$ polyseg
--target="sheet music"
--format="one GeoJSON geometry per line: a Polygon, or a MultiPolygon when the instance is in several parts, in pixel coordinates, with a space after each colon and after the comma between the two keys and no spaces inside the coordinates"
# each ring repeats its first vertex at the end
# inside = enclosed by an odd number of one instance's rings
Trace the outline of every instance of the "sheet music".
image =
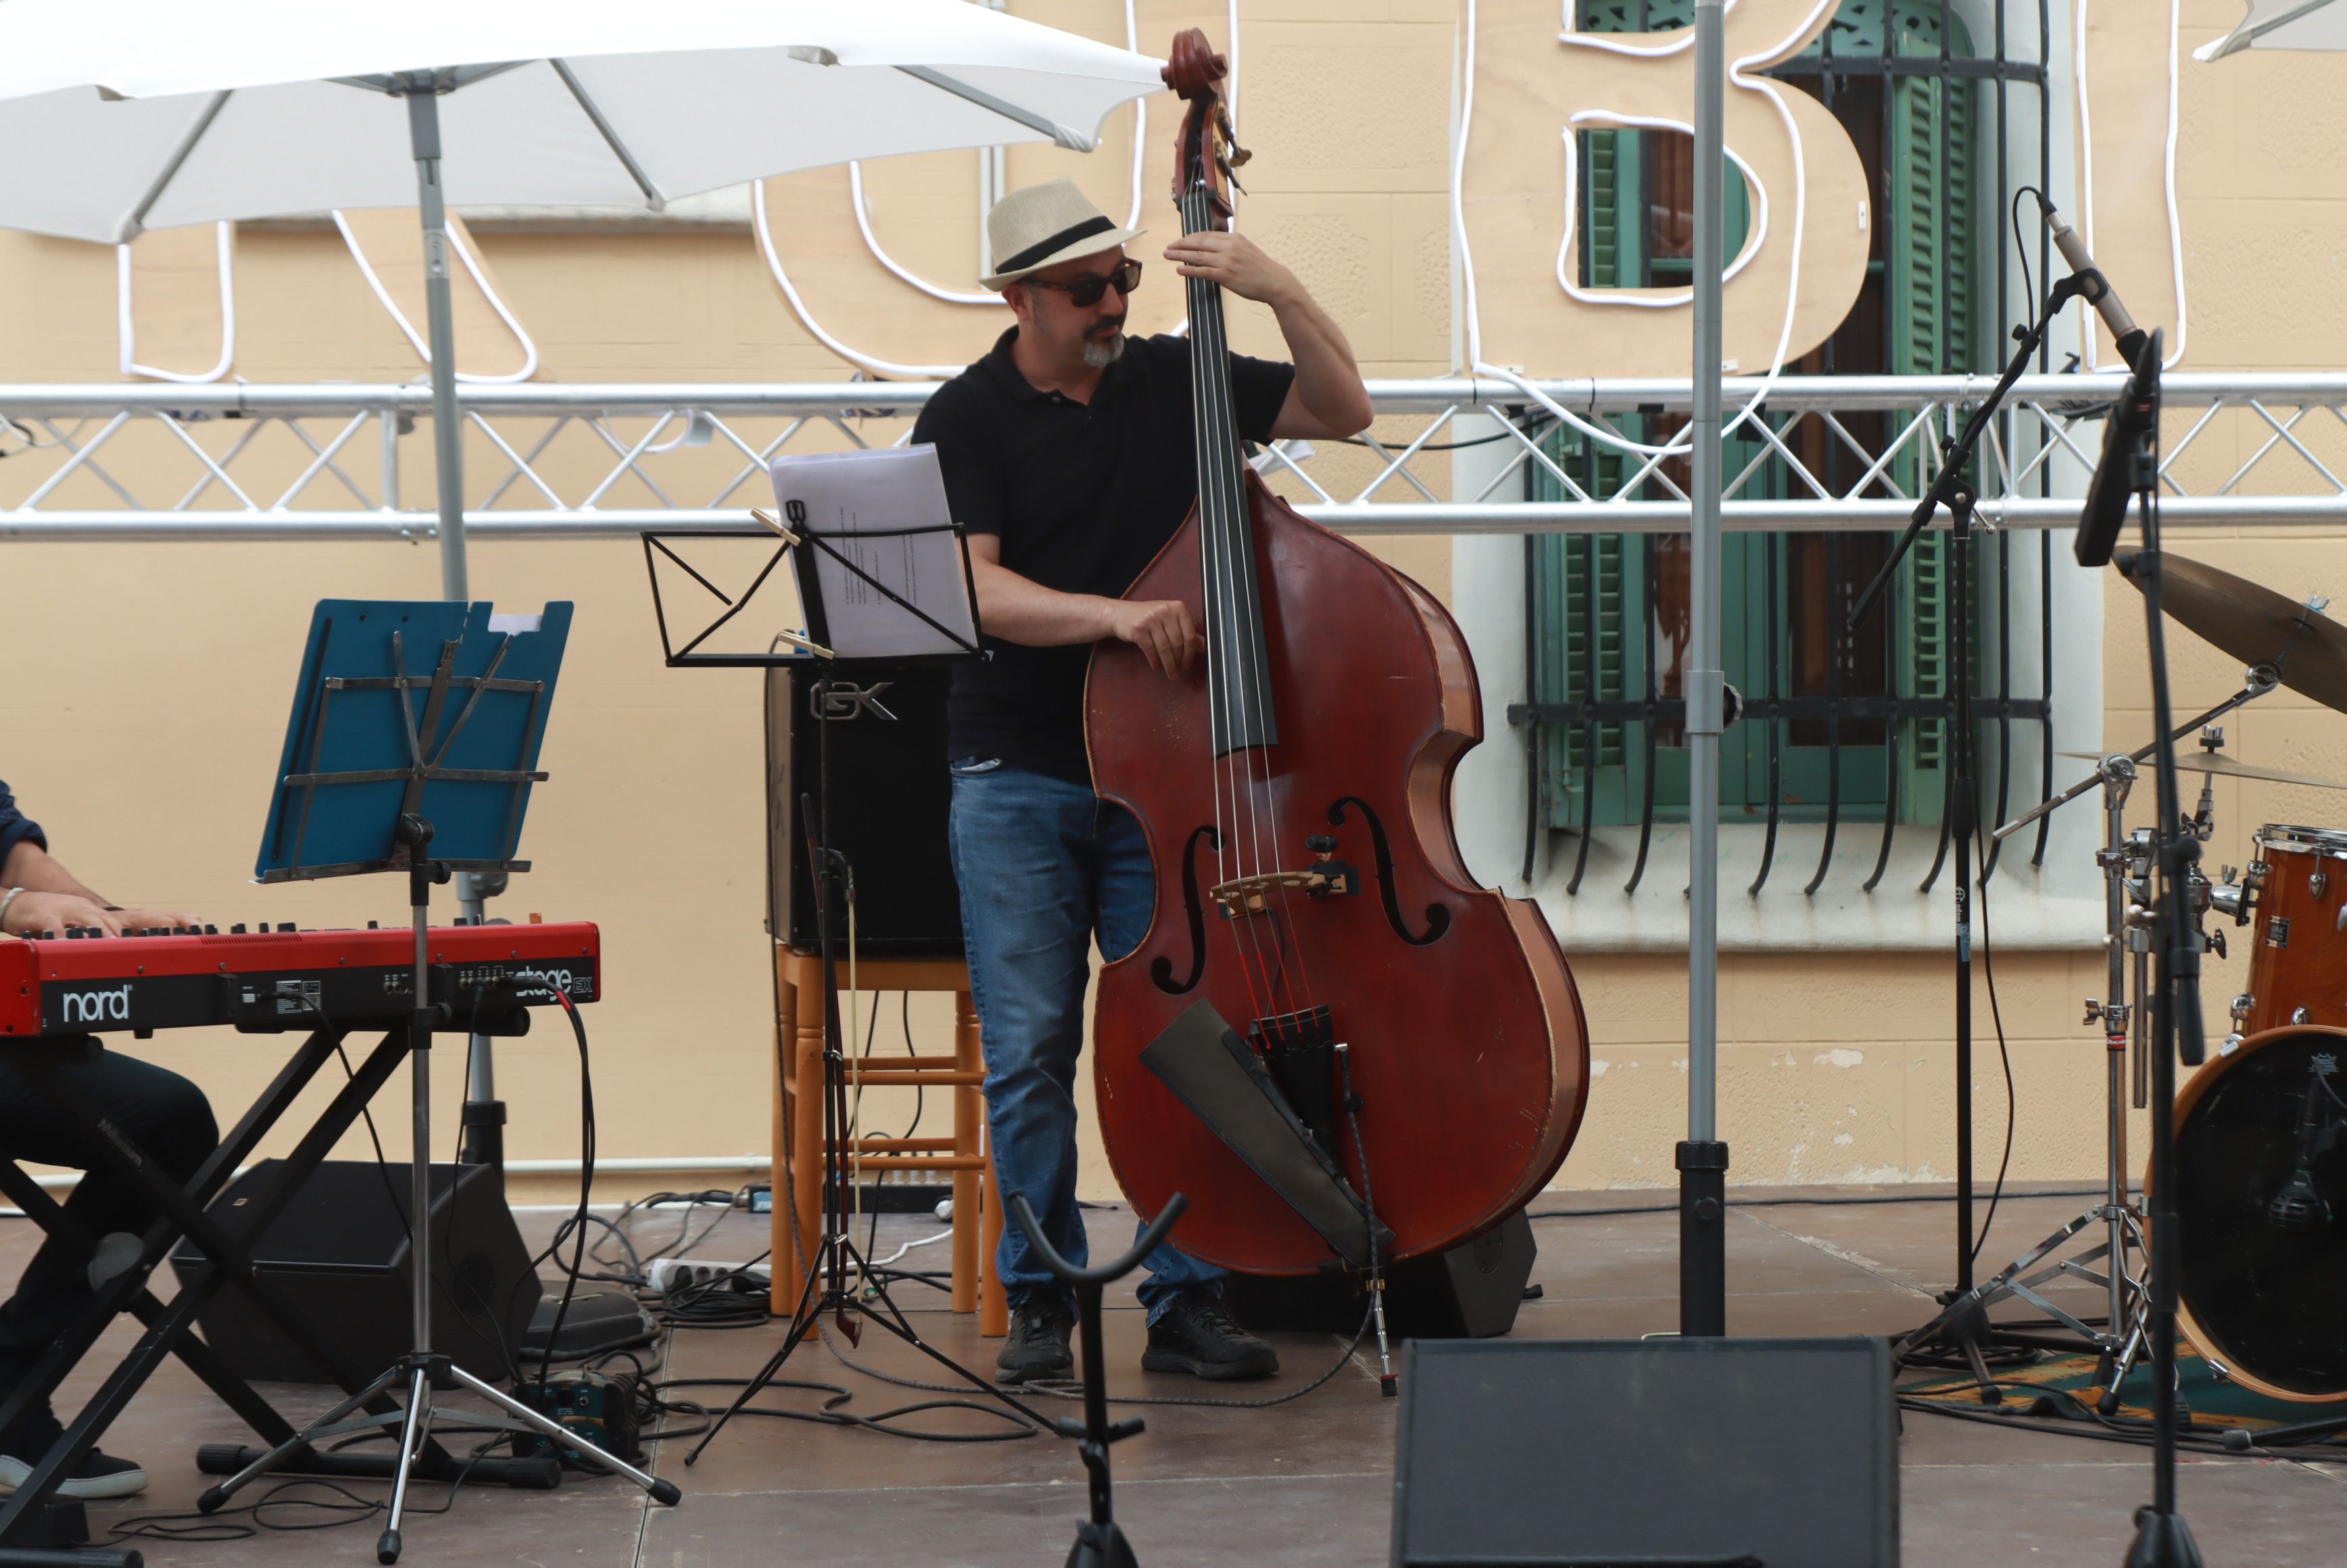
{"type": "Polygon", "coordinates": [[[964,653],[977,640],[960,540],[955,533],[934,446],[927,445],[776,457],[770,470],[782,516],[809,540],[794,552],[803,585],[811,567],[820,603],[820,626],[814,634],[841,658],[883,658],[964,653]],[[891,592],[918,610],[918,615],[889,597],[891,592]]]}

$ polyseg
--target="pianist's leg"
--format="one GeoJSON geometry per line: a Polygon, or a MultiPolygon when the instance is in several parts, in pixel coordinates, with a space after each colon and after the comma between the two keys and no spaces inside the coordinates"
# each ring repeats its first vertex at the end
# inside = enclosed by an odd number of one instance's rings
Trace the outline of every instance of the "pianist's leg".
{"type": "MultiPolygon", "coordinates": [[[[192,1082],[165,1069],[108,1050],[93,1061],[62,1069],[62,1073],[96,1109],[180,1183],[189,1178],[218,1143],[216,1124],[206,1097],[192,1082]]],[[[46,1239],[28,1264],[13,1296],[0,1307],[0,1399],[5,1397],[92,1298],[86,1258],[54,1237],[46,1239]]],[[[0,1158],[87,1169],[94,1155],[79,1133],[63,1121],[22,1071],[0,1058],[0,1158]]],[[[64,1206],[93,1235],[142,1231],[156,1215],[132,1184],[95,1170],[79,1182],[64,1206]]],[[[0,1446],[0,1487],[14,1487],[59,1433],[56,1419],[46,1407],[32,1412],[0,1446]]],[[[60,1494],[87,1498],[128,1495],[144,1488],[145,1475],[135,1464],[94,1452],[60,1494]]]]}

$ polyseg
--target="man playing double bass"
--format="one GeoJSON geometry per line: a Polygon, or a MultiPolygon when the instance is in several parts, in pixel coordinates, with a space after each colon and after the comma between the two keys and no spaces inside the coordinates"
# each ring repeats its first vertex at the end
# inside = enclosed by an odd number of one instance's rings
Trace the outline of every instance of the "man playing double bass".
{"type": "MultiPolygon", "coordinates": [[[[1145,835],[1129,812],[1095,795],[1085,746],[1082,690],[1092,644],[1112,639],[1134,644],[1159,673],[1181,679],[1204,650],[1195,620],[1183,601],[1127,602],[1121,597],[1181,526],[1197,494],[1190,346],[1171,335],[1130,340],[1122,328],[1143,265],[1123,251],[1139,232],[1118,227],[1064,179],[1009,194],[988,215],[991,288],[1001,292],[1018,319],[988,355],[938,392],[918,420],[913,439],[936,445],[953,515],[969,531],[974,583],[992,660],[958,667],[948,709],[951,851],[959,887],[972,993],[984,1037],[991,1151],[1001,1192],[1024,1192],[1061,1254],[1081,1263],[1088,1255],[1076,1200],[1075,1083],[1092,942],[1112,960],[1138,946],[1150,922],[1154,881],[1145,835]]],[[[1350,437],[1369,425],[1373,408],[1344,334],[1291,273],[1240,234],[1206,231],[1178,239],[1163,251],[1179,272],[1272,307],[1294,365],[1231,354],[1232,418],[1244,439],[1350,437]]],[[[1219,1304],[1222,1273],[1167,1243],[1146,1259],[1147,1368],[1221,1379],[1266,1377],[1277,1368],[1273,1348],[1239,1328],[1219,1304]]],[[[1014,1316],[997,1376],[1007,1384],[1070,1375],[1073,1308],[1013,1225],[1004,1230],[997,1264],[1014,1316]]]]}

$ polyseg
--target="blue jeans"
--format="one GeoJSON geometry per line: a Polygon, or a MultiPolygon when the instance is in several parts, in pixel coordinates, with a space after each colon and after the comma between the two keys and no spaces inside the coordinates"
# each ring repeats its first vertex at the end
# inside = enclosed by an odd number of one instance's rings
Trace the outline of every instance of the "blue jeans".
{"type": "MultiPolygon", "coordinates": [[[[1113,959],[1132,950],[1147,932],[1153,897],[1153,875],[1143,829],[1127,810],[1100,800],[1088,786],[976,757],[953,762],[950,847],[959,891],[972,996],[982,1030],[990,1146],[1000,1192],[1025,1194],[1054,1249],[1080,1266],[1089,1255],[1076,1197],[1075,1076],[1082,1042],[1090,947],[1096,935],[1103,957],[1113,959]]],[[[1138,1294],[1153,1323],[1179,1292],[1203,1286],[1219,1294],[1222,1273],[1168,1244],[1150,1254],[1138,1294]]],[[[1004,1228],[995,1265],[1013,1308],[1060,1289],[1014,1221],[1004,1228]]]]}

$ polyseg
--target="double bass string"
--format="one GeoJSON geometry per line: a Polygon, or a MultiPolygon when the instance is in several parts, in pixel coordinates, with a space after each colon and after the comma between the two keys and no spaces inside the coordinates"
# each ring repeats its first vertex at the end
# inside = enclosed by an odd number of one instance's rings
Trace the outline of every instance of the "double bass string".
{"type": "MultiPolygon", "coordinates": [[[[1212,381],[1206,335],[1200,330],[1217,302],[1211,282],[1187,279],[1193,335],[1194,386],[1194,436],[1203,471],[1199,495],[1203,582],[1206,616],[1209,712],[1208,754],[1214,797],[1217,884],[1230,882],[1233,857],[1245,865],[1238,825],[1240,784],[1235,774],[1229,780],[1229,817],[1225,820],[1225,772],[1233,766],[1216,746],[1217,733],[1234,725],[1235,698],[1222,650],[1229,644],[1225,630],[1235,626],[1227,573],[1227,528],[1224,524],[1224,477],[1215,461],[1214,416],[1205,392],[1212,381]]],[[[1271,986],[1269,968],[1252,942],[1252,931],[1233,933],[1250,1000],[1259,1017],[1269,1012],[1265,998],[1271,986]]],[[[1185,232],[1194,232],[1204,225],[1204,199],[1192,191],[1179,201],[1185,232]]]]}
{"type": "MultiPolygon", "coordinates": [[[[1255,652],[1256,641],[1240,617],[1260,597],[1245,591],[1253,584],[1251,540],[1246,527],[1246,498],[1228,374],[1226,325],[1219,287],[1210,280],[1193,279],[1194,377],[1202,461],[1212,472],[1215,503],[1209,519],[1217,524],[1224,625],[1234,634],[1227,644],[1248,667],[1236,674],[1244,696],[1252,699],[1249,718],[1258,723],[1271,712],[1266,672],[1255,652]]],[[[1268,973],[1266,986],[1285,1013],[1305,1011],[1311,993],[1309,976],[1290,916],[1290,891],[1283,886],[1272,887],[1265,914],[1272,927],[1273,952],[1264,955],[1259,933],[1249,930],[1246,938],[1268,973]]],[[[1283,839],[1266,748],[1243,743],[1233,749],[1249,753],[1244,762],[1232,758],[1234,796],[1239,787],[1238,770],[1245,767],[1252,876],[1262,876],[1266,864],[1262,841],[1263,818],[1268,818],[1272,841],[1271,869],[1277,870],[1283,839]]],[[[1185,232],[1206,227],[1210,219],[1202,186],[1194,183],[1183,206],[1185,232]]],[[[1244,743],[1255,739],[1255,724],[1234,739],[1244,743]]]]}

